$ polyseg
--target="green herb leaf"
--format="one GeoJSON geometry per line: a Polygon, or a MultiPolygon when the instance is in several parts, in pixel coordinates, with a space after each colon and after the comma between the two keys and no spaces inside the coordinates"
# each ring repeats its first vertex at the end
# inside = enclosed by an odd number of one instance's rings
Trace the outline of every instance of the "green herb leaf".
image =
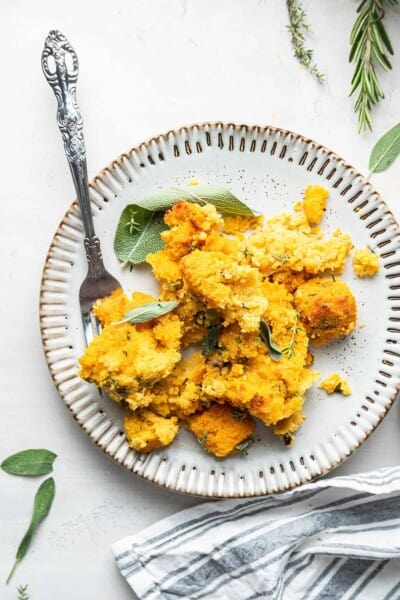
{"type": "Polygon", "coordinates": [[[115,325],[127,322],[134,324],[140,324],[160,317],[175,309],[180,303],[176,301],[168,301],[164,302],[152,302],[140,306],[127,312],[121,320],[113,323],[115,325]]]}
{"type": "Polygon", "coordinates": [[[321,83],[323,83],[325,78],[324,74],[320,72],[317,66],[313,61],[313,50],[305,47],[306,35],[310,30],[306,12],[301,3],[296,0],[286,0],[287,10],[288,8],[289,24],[287,27],[291,35],[291,41],[294,57],[298,60],[300,64],[304,65],[311,74],[321,83]]]}
{"type": "Polygon", "coordinates": [[[53,470],[53,463],[57,455],[49,450],[43,449],[28,449],[12,455],[5,459],[1,464],[1,468],[6,472],[13,475],[36,476],[47,474],[53,470]]]}
{"type": "Polygon", "coordinates": [[[242,410],[238,409],[234,409],[232,412],[232,416],[234,420],[238,421],[242,421],[248,418],[249,416],[249,414],[247,410],[245,409],[242,410]]]}
{"type": "Polygon", "coordinates": [[[29,600],[29,599],[28,590],[27,592],[28,585],[23,586],[21,585],[17,587],[18,596],[18,600],[29,600]]]}
{"type": "Polygon", "coordinates": [[[382,136],[375,145],[371,153],[369,164],[370,173],[376,173],[384,171],[390,166],[400,154],[400,123],[396,125],[382,136]]]}
{"type": "Polygon", "coordinates": [[[168,229],[163,220],[165,210],[170,209],[179,199],[201,204],[211,203],[223,214],[230,215],[251,216],[255,214],[249,207],[238,199],[227,189],[219,185],[211,184],[201,184],[194,186],[171,187],[137,201],[133,204],[126,206],[121,215],[116,231],[114,241],[114,250],[118,259],[124,263],[140,264],[145,261],[147,254],[159,251],[164,247],[164,243],[160,236],[161,232],[168,229]]]}
{"type": "Polygon", "coordinates": [[[209,356],[217,347],[220,330],[219,326],[216,324],[212,324],[208,329],[208,331],[203,341],[203,345],[202,354],[205,356],[209,356]]]}
{"type": "Polygon", "coordinates": [[[269,325],[262,319],[260,321],[260,335],[267,347],[270,355],[273,360],[278,361],[282,358],[282,352],[274,342],[273,342],[269,325]]]}
{"type": "Polygon", "coordinates": [[[30,524],[18,548],[15,562],[6,581],[7,585],[9,583],[17,565],[23,559],[27,552],[31,543],[33,537],[40,523],[49,513],[55,494],[55,484],[54,480],[51,476],[43,482],[39,487],[34,498],[34,502],[33,511],[30,524]]]}
{"type": "Polygon", "coordinates": [[[250,446],[254,444],[254,440],[250,437],[249,439],[236,445],[235,449],[239,452],[241,457],[244,457],[248,455],[248,450],[250,446]]]}
{"type": "Polygon", "coordinates": [[[164,189],[153,195],[136,201],[136,204],[150,211],[164,211],[170,208],[179,200],[184,200],[195,203],[202,204],[209,203],[214,205],[219,212],[226,215],[247,216],[252,216],[256,213],[245,204],[227,189],[222,186],[214,184],[200,184],[193,186],[179,186],[164,189]]]}
{"type": "Polygon", "coordinates": [[[209,451],[207,445],[206,441],[207,443],[208,433],[206,432],[202,432],[202,434],[200,438],[197,438],[199,443],[203,449],[204,450],[207,452],[209,451]]]}
{"type": "Polygon", "coordinates": [[[116,231],[114,241],[114,250],[117,258],[125,264],[131,263],[138,264],[143,262],[148,254],[156,252],[164,247],[164,243],[160,236],[161,232],[168,229],[163,220],[163,212],[154,212],[136,204],[132,204],[125,207],[121,215],[116,231]]]}
{"type": "Polygon", "coordinates": [[[359,132],[372,128],[372,120],[371,111],[374,105],[384,98],[384,93],[378,79],[377,69],[381,68],[386,71],[392,68],[388,55],[394,54],[390,40],[383,24],[386,16],[385,5],[395,6],[399,0],[362,0],[357,9],[358,16],[355,21],[350,36],[351,49],[349,55],[349,62],[353,62],[355,66],[351,82],[350,97],[357,92],[357,97],[353,108],[358,115],[359,132]]]}

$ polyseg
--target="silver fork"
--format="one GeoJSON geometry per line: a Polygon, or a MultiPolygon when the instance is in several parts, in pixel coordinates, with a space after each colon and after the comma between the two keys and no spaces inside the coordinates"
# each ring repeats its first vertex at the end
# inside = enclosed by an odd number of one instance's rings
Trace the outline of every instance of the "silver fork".
{"type": "Polygon", "coordinates": [[[99,334],[99,324],[92,312],[93,303],[97,300],[106,296],[116,289],[121,287],[120,283],[106,270],[103,262],[100,241],[95,233],[90,204],[87,172],[86,153],[83,132],[83,122],[76,99],[76,84],[79,72],[78,58],[73,48],[65,36],[59,30],[51,30],[47,36],[42,54],[42,66],[45,77],[55,93],[57,101],[57,121],[63,139],[65,152],[71,172],[81,212],[85,235],[84,242],[88,264],[88,274],[80,286],[79,299],[85,339],[88,346],[94,335],[99,334]]]}

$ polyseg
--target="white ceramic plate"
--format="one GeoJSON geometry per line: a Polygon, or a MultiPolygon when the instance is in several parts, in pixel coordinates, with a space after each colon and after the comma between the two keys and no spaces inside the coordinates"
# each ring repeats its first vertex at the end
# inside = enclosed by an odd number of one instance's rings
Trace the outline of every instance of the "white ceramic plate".
{"type": "Polygon", "coordinates": [[[350,285],[357,298],[360,324],[352,335],[315,351],[315,366],[323,376],[338,370],[347,377],[353,392],[351,396],[327,395],[315,387],[309,391],[305,407],[307,419],[299,430],[294,447],[288,448],[260,423],[256,431],[255,442],[246,458],[236,456],[221,460],[203,452],[191,434],[182,429],[172,447],[141,456],[129,448],[121,428],[122,412],[114,403],[99,396],[96,387],[77,378],[77,360],[84,348],[77,292],[86,271],[81,219],[76,203],[68,210],[53,239],[45,264],[41,290],[41,331],[48,365],[60,395],[72,414],[93,441],[118,463],[146,479],[177,491],[215,497],[255,496],[288,489],[329,471],[353,452],[380,422],[394,400],[399,383],[400,347],[400,244],[399,229],[386,205],[363,177],[336,155],[320,145],[293,133],[274,128],[217,123],[187,127],[161,135],[122,155],[96,177],[90,186],[96,232],[101,239],[106,266],[119,279],[126,290],[158,291],[147,266],[123,271],[113,252],[113,237],[120,213],[125,205],[165,187],[186,183],[194,176],[203,182],[218,183],[231,189],[240,199],[269,216],[291,208],[308,183],[324,185],[331,192],[323,227],[327,233],[339,227],[350,234],[356,247],[369,245],[380,254],[381,268],[377,276],[370,280],[356,279],[349,262],[343,277],[350,285]]]}

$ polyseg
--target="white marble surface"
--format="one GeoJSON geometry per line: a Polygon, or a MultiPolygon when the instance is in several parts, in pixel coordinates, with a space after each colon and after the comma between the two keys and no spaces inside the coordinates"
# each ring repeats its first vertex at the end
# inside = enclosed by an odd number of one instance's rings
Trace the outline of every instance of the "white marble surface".
{"type": "MultiPolygon", "coordinates": [[[[110,543],[184,507],[194,505],[198,500],[170,493],[139,480],[112,462],[86,438],[60,401],[47,370],[42,351],[38,325],[38,293],[42,266],[52,234],[74,194],[55,121],[55,100],[40,70],[40,56],[45,35],[52,28],[60,28],[70,39],[80,56],[79,100],[84,117],[90,177],[126,149],[155,134],[180,125],[209,120],[219,120],[277,125],[303,134],[325,144],[365,173],[373,141],[399,120],[400,88],[400,45],[396,43],[395,70],[381,77],[388,97],[376,112],[374,133],[357,136],[354,115],[347,94],[351,68],[347,63],[349,31],[357,2],[349,0],[306,0],[314,31],[311,42],[319,65],[328,75],[324,87],[315,82],[292,58],[286,26],[285,1],[281,0],[118,0],[111,2],[0,0],[0,32],[2,84],[0,123],[1,140],[0,299],[2,325],[0,375],[1,418],[0,423],[0,458],[26,447],[47,447],[58,453],[55,469],[57,495],[51,512],[8,589],[3,584],[28,518],[37,481],[0,474],[0,599],[16,599],[16,585],[28,583],[32,600],[103,600],[132,598],[132,594],[116,570],[110,551],[110,543]]],[[[399,425],[400,410],[398,402],[373,435],[336,473],[349,473],[398,463],[400,456],[399,425]]],[[[372,180],[399,219],[400,164],[372,180]]],[[[393,13],[388,26],[394,41],[400,26],[400,12],[393,13]]]]}

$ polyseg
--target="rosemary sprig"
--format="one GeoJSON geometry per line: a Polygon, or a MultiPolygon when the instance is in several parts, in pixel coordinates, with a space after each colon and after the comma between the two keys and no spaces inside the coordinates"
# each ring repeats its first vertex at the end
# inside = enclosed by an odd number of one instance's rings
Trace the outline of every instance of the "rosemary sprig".
{"type": "Polygon", "coordinates": [[[385,97],[377,76],[376,68],[381,67],[385,72],[392,68],[388,56],[393,54],[393,49],[383,23],[385,12],[385,6],[395,6],[399,0],[362,0],[357,9],[358,16],[353,26],[350,36],[351,48],[348,61],[355,63],[355,68],[351,83],[350,97],[358,90],[358,94],[354,106],[354,110],[358,115],[358,131],[362,132],[368,129],[372,130],[371,108],[385,97]]]}
{"type": "Polygon", "coordinates": [[[27,592],[28,585],[23,586],[21,585],[17,587],[18,595],[18,600],[29,600],[29,599],[28,590],[27,592]]]}
{"type": "Polygon", "coordinates": [[[305,34],[310,31],[306,13],[300,2],[296,0],[286,0],[289,18],[289,24],[287,27],[291,35],[291,42],[295,58],[321,83],[323,83],[325,78],[324,74],[320,72],[317,66],[313,61],[313,50],[305,48],[305,34]]]}

